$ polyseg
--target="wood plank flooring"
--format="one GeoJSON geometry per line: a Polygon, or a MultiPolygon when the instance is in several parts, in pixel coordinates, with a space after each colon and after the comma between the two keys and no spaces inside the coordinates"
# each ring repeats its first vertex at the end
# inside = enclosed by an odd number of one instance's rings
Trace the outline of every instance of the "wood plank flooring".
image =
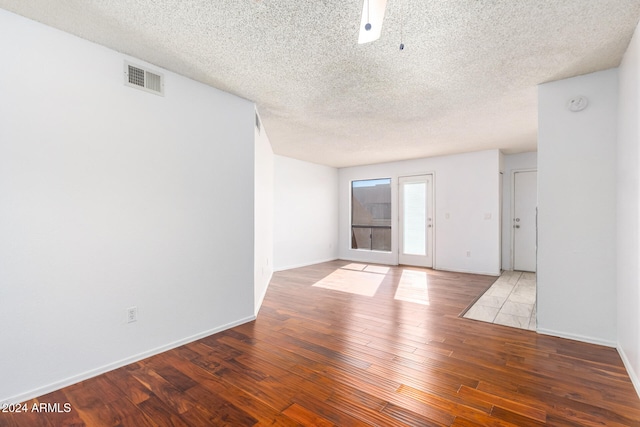
{"type": "Polygon", "coordinates": [[[27,402],[29,409],[35,403],[70,403],[71,412],[0,414],[0,426],[251,426],[255,425],[308,426],[551,426],[640,426],[640,402],[616,350],[457,317],[496,279],[492,277],[398,267],[372,268],[336,261],[275,274],[257,320],[178,348],[27,402]],[[335,289],[342,270],[350,270],[346,292],[335,289]]]}

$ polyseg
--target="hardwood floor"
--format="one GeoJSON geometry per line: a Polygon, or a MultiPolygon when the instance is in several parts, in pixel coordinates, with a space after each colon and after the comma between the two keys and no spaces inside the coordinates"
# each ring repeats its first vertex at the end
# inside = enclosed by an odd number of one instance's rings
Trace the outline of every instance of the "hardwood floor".
{"type": "Polygon", "coordinates": [[[257,320],[27,402],[29,409],[36,403],[70,403],[71,412],[0,414],[0,426],[148,426],[269,425],[350,426],[367,425],[390,426],[640,426],[640,402],[616,350],[457,317],[462,311],[496,279],[492,277],[396,267],[367,267],[336,261],[275,274],[257,320]],[[334,290],[341,280],[349,280],[348,292],[334,290]]]}

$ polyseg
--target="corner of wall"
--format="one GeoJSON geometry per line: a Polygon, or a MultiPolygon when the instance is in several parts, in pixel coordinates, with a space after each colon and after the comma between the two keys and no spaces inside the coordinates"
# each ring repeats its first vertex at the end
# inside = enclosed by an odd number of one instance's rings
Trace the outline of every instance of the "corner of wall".
{"type": "Polygon", "coordinates": [[[640,397],[640,377],[637,372],[634,365],[630,360],[626,353],[624,348],[618,343],[616,348],[621,358],[629,376],[632,383],[639,397],[640,397]]]}
{"type": "Polygon", "coordinates": [[[254,312],[257,316],[264,299],[273,273],[274,250],[274,154],[265,128],[256,109],[255,113],[256,119],[254,130],[255,149],[254,206],[254,312]]]}
{"type": "Polygon", "coordinates": [[[619,67],[618,139],[617,143],[616,186],[617,191],[616,234],[617,255],[616,261],[617,325],[617,348],[636,390],[640,396],[640,324],[640,275],[639,271],[640,259],[640,148],[640,125],[637,120],[640,113],[640,25],[639,23],[619,67]]]}
{"type": "Polygon", "coordinates": [[[277,155],[275,155],[274,192],[275,196],[274,209],[274,270],[278,271],[323,262],[337,258],[338,202],[338,169],[277,155]]]}
{"type": "Polygon", "coordinates": [[[538,327],[576,337],[589,337],[602,342],[615,341],[616,295],[615,282],[610,279],[616,276],[615,260],[616,254],[615,230],[616,218],[616,159],[615,150],[617,134],[617,70],[607,70],[539,86],[538,199],[538,327]],[[586,96],[590,99],[588,107],[579,113],[567,110],[567,101],[578,94],[586,96]]]}

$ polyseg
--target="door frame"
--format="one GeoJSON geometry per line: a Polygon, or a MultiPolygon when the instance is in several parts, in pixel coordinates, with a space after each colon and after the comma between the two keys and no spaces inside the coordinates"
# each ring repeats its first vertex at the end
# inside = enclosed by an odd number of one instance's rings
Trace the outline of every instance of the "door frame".
{"type": "Polygon", "coordinates": [[[431,227],[430,242],[427,240],[427,247],[431,242],[430,261],[430,266],[426,267],[435,269],[436,261],[436,253],[435,249],[436,245],[436,241],[435,188],[435,172],[430,172],[406,174],[397,177],[397,215],[397,250],[396,254],[397,258],[397,263],[400,264],[400,259],[402,251],[403,236],[402,238],[403,230],[401,225],[403,210],[402,203],[401,178],[426,177],[431,181],[429,194],[427,194],[427,206],[431,213],[431,227]]]}
{"type": "MultiPolygon", "coordinates": [[[[515,201],[516,185],[515,181],[516,173],[529,172],[538,172],[538,168],[523,168],[521,169],[515,169],[511,171],[511,202],[509,219],[510,245],[510,258],[511,270],[515,270],[515,234],[513,226],[515,215],[515,201]]],[[[534,224],[536,236],[535,239],[537,248],[537,219],[534,224]]],[[[536,218],[537,216],[537,180],[536,182],[536,218]]],[[[537,249],[536,251],[536,267],[537,265],[537,249]]]]}

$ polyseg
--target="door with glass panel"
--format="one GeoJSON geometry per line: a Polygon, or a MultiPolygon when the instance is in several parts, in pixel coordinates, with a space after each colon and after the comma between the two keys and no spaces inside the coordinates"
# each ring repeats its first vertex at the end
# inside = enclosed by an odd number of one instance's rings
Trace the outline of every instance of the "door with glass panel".
{"type": "Polygon", "coordinates": [[[407,265],[433,267],[433,174],[401,177],[399,179],[399,263],[407,265]]]}

